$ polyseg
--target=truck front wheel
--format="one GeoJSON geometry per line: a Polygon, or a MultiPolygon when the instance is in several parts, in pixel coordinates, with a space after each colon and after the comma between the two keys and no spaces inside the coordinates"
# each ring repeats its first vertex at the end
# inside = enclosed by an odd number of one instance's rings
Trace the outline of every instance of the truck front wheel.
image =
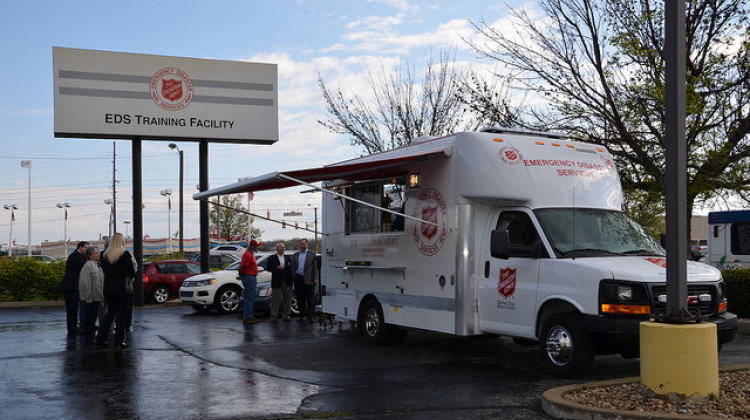
{"type": "Polygon", "coordinates": [[[545,366],[551,369],[556,375],[566,378],[575,378],[584,375],[590,368],[593,362],[593,352],[590,346],[587,335],[580,317],[572,312],[562,314],[554,314],[547,318],[542,327],[539,342],[540,350],[545,366]]]}

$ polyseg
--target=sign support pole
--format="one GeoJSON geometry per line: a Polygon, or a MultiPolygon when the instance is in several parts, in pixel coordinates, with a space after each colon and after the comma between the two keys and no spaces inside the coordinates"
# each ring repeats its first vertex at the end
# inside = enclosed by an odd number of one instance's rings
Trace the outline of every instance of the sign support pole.
{"type": "Polygon", "coordinates": [[[133,193],[133,246],[134,256],[138,264],[134,285],[134,302],[135,306],[142,306],[144,302],[143,291],[143,236],[142,193],[142,141],[140,137],[134,137],[132,140],[132,171],[133,183],[132,187],[133,193]]]}
{"type": "MultiPolygon", "coordinates": [[[[200,200],[199,204],[200,222],[200,232],[201,266],[202,272],[210,272],[209,253],[210,244],[209,243],[209,209],[207,200],[200,200]]],[[[202,138],[199,142],[199,191],[204,191],[208,190],[208,141],[202,138]]]]}

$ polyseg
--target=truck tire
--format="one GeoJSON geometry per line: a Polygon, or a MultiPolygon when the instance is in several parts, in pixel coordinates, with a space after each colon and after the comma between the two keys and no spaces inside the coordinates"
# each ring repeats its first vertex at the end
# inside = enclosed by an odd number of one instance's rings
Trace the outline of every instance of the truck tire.
{"type": "Polygon", "coordinates": [[[360,330],[365,337],[370,343],[378,345],[391,344],[393,336],[392,328],[384,322],[382,307],[376,299],[371,299],[363,307],[360,313],[359,322],[360,326],[360,330]]]}
{"type": "Polygon", "coordinates": [[[539,347],[543,362],[555,375],[565,378],[577,378],[587,373],[593,362],[593,352],[591,348],[580,316],[573,313],[564,313],[560,314],[554,314],[547,318],[543,324],[539,338],[539,347]]]}

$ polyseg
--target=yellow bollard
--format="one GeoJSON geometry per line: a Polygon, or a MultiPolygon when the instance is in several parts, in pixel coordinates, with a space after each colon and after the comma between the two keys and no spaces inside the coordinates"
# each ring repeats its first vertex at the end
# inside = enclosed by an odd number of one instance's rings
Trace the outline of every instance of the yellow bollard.
{"type": "Polygon", "coordinates": [[[641,375],[642,384],[657,395],[677,394],[690,397],[696,395],[703,398],[719,395],[718,362],[718,355],[716,325],[712,323],[684,324],[672,324],[649,321],[640,324],[640,341],[641,375]]]}

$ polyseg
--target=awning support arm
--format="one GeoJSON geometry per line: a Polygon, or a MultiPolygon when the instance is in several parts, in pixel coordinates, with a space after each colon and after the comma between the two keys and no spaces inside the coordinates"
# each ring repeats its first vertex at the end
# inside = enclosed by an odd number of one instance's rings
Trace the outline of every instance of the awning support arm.
{"type": "MultiPolygon", "coordinates": [[[[231,210],[251,216],[257,218],[271,222],[283,225],[286,221],[266,217],[252,212],[235,208],[222,204],[210,201],[209,199],[200,199],[209,203],[209,204],[231,210]]],[[[313,229],[306,228],[302,227],[297,227],[294,229],[302,230],[324,236],[328,236],[329,235],[321,232],[317,232],[313,229]]]]}

